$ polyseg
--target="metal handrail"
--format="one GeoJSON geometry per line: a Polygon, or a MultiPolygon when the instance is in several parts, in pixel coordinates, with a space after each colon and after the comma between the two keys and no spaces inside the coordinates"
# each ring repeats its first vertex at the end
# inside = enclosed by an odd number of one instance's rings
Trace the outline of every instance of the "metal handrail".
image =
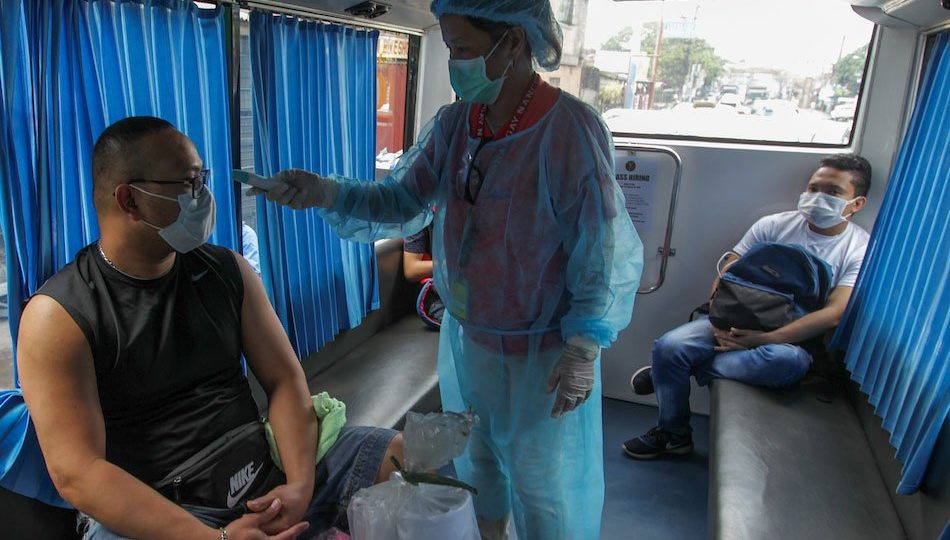
{"type": "Polygon", "coordinates": [[[667,223],[663,245],[660,249],[661,256],[660,271],[656,282],[648,288],[642,288],[638,290],[638,294],[650,294],[659,289],[665,281],[668,260],[672,253],[670,245],[674,223],[674,218],[682,172],[682,160],[676,151],[671,148],[661,146],[630,144],[620,144],[615,146],[615,150],[654,153],[659,153],[667,155],[673,159],[675,166],[674,179],[667,223]]]}

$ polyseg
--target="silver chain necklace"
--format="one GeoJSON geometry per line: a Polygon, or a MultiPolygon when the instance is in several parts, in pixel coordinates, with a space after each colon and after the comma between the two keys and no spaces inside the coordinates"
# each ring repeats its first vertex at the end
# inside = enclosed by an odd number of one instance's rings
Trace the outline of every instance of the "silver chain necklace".
{"type": "Polygon", "coordinates": [[[101,245],[101,241],[97,241],[97,246],[99,253],[103,260],[112,268],[123,275],[132,279],[142,280],[144,279],[127,273],[118,268],[106,255],[103,250],[101,245]]]}

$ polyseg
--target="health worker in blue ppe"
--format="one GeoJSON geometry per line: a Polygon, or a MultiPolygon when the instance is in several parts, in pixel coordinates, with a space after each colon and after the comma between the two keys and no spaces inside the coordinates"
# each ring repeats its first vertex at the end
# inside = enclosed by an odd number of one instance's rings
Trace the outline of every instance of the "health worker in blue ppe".
{"type": "Polygon", "coordinates": [[[534,68],[557,69],[561,53],[561,33],[547,0],[483,1],[436,0],[431,6],[450,52],[449,71],[452,85],[461,100],[442,108],[388,178],[379,182],[364,182],[289,169],[274,176],[279,184],[266,193],[270,200],[296,208],[321,207],[320,214],[342,237],[365,242],[413,234],[433,222],[434,280],[447,308],[440,334],[438,374],[444,410],[475,409],[481,420],[456,468],[460,478],[477,487],[476,511],[484,538],[504,538],[512,515],[519,540],[598,539],[604,494],[599,354],[630,321],[642,267],[642,246],[625,208],[624,197],[614,177],[612,137],[599,115],[579,100],[544,83],[534,68]]]}

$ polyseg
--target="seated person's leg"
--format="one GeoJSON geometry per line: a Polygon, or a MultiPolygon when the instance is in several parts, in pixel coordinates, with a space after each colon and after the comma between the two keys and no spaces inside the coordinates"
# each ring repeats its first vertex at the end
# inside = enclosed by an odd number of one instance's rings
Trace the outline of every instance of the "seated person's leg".
{"type": "Polygon", "coordinates": [[[113,533],[91,518],[83,514],[79,519],[78,529],[80,533],[82,540],[131,540],[126,537],[113,533]]]}
{"type": "Polygon", "coordinates": [[[396,434],[391,440],[382,459],[374,484],[382,483],[390,479],[392,473],[398,471],[391,458],[395,458],[401,465],[405,465],[403,436],[401,432],[396,432],[396,434]]]}
{"type": "Polygon", "coordinates": [[[659,419],[658,426],[663,430],[681,435],[688,434],[690,413],[689,406],[690,384],[689,378],[695,367],[705,363],[714,356],[715,341],[713,337],[712,327],[707,319],[701,319],[681,326],[661,336],[654,344],[652,367],[652,377],[659,405],[659,419]]]}
{"type": "Polygon", "coordinates": [[[317,465],[314,495],[306,517],[311,526],[308,532],[316,533],[334,527],[349,530],[346,511],[353,495],[359,490],[387,480],[395,469],[389,458],[394,457],[404,464],[402,435],[395,431],[383,428],[361,427],[344,427],[338,439],[321,461],[317,465]]]}
{"type": "Polygon", "coordinates": [[[780,388],[789,386],[800,380],[808,372],[812,359],[811,355],[800,347],[789,344],[768,344],[753,349],[727,352],[716,355],[712,361],[698,368],[695,373],[698,384],[705,385],[715,378],[723,378],[740,381],[749,384],[774,388],[780,388]]]}
{"type": "Polygon", "coordinates": [[[639,459],[650,459],[666,453],[686,454],[692,451],[689,398],[690,392],[690,376],[697,367],[706,363],[715,355],[715,341],[711,324],[704,318],[683,325],[663,335],[655,342],[652,357],[651,375],[659,406],[659,416],[658,427],[641,436],[625,442],[622,449],[628,456],[639,459]]]}
{"type": "MultiPolygon", "coordinates": [[[[361,489],[386,481],[395,469],[390,458],[395,457],[400,463],[404,463],[402,434],[393,430],[367,427],[344,427],[337,440],[317,466],[313,498],[304,519],[311,524],[305,535],[315,535],[333,527],[349,530],[346,512],[352,496],[361,489]]],[[[241,506],[230,509],[183,505],[184,508],[208,525],[214,527],[225,526],[242,515],[241,506]]],[[[84,531],[82,540],[130,540],[109,530],[85,515],[80,520],[80,531],[84,531]]]]}

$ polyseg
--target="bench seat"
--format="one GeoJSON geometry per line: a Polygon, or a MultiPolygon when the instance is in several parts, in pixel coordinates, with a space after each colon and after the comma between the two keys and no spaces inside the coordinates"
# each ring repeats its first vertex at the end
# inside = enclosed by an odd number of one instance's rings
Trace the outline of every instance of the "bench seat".
{"type": "Polygon", "coordinates": [[[401,429],[408,411],[431,412],[438,410],[441,404],[436,369],[438,333],[428,327],[414,314],[410,314],[380,331],[325,368],[308,375],[310,389],[313,394],[325,391],[347,404],[347,425],[381,426],[401,429]]]}
{"type": "Polygon", "coordinates": [[[830,404],[818,401],[814,387],[803,385],[784,391],[764,389],[729,380],[715,380],[711,389],[709,528],[711,538],[727,540],[797,540],[802,539],[875,540],[905,539],[906,535],[854,408],[845,396],[837,396],[830,404]]]}

